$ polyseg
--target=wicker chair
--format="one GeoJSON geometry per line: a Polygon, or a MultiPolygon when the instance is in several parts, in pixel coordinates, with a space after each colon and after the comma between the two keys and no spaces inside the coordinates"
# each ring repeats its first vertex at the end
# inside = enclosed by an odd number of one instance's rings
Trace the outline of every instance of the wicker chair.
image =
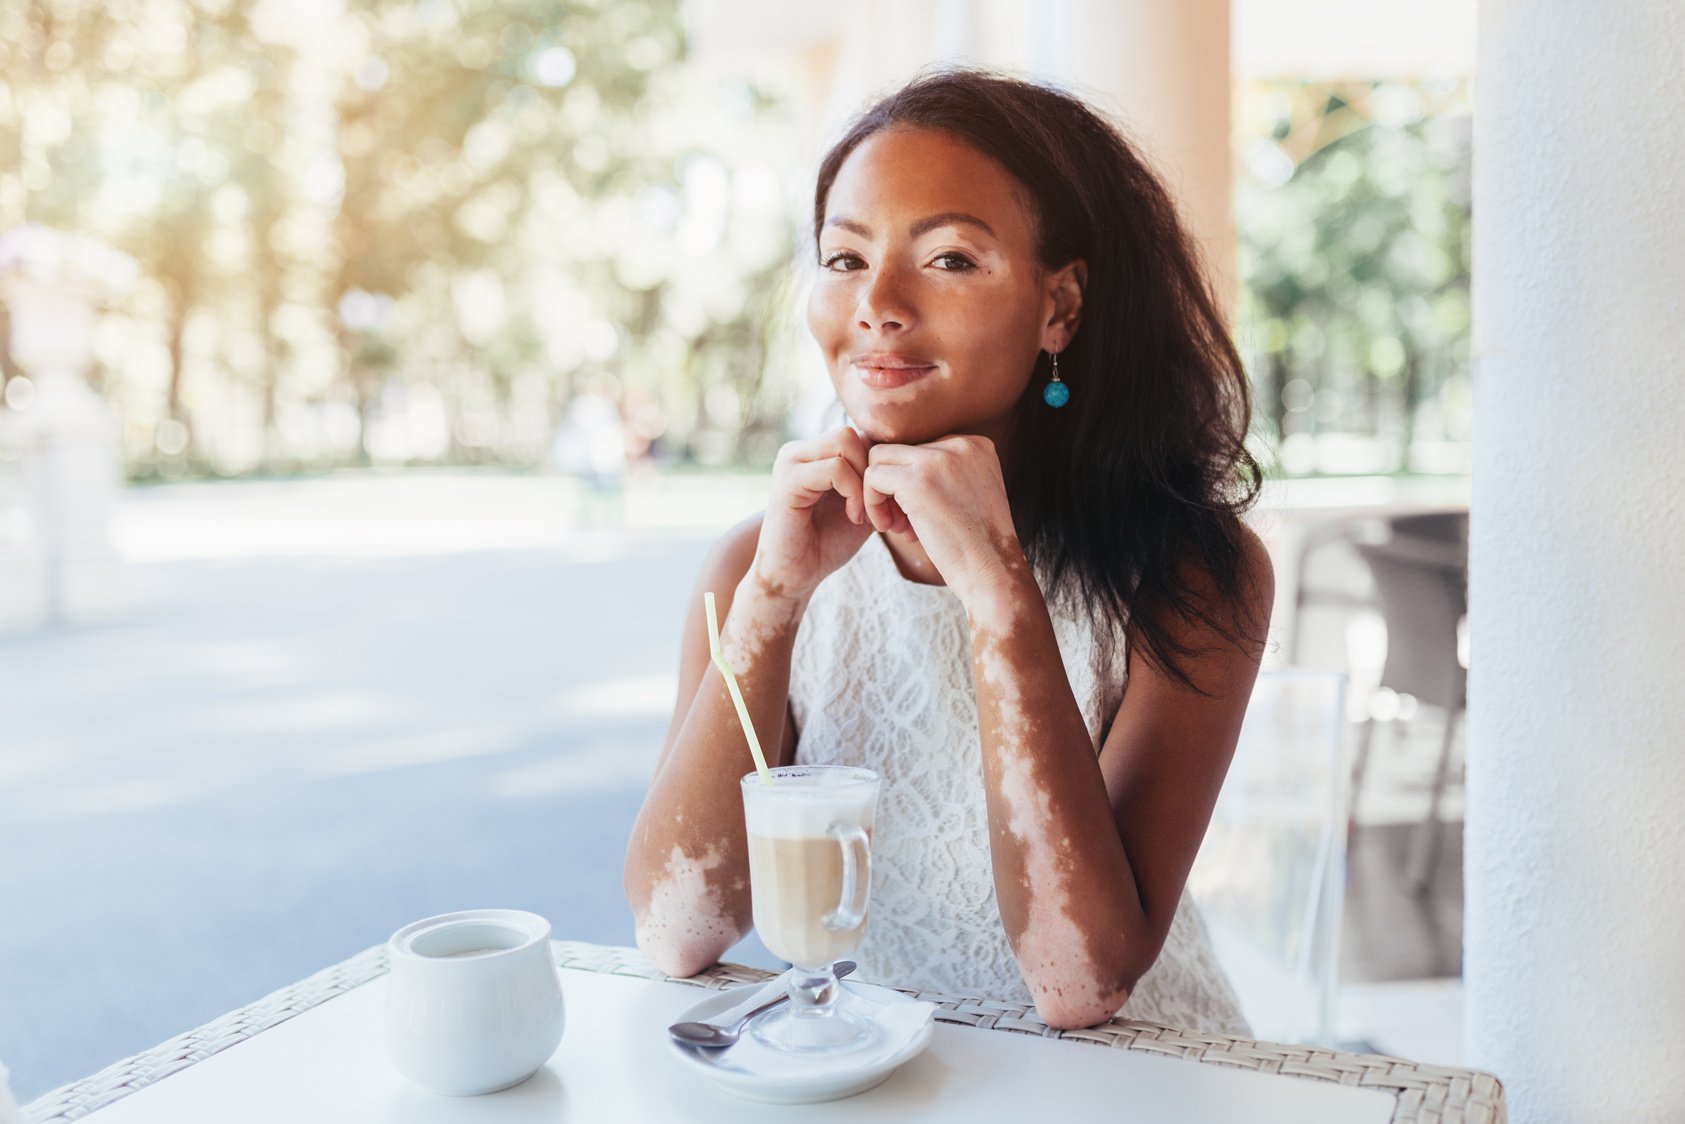
{"type": "MultiPolygon", "coordinates": [[[[1381,543],[1356,543],[1356,548],[1369,567],[1387,632],[1387,653],[1379,686],[1412,696],[1421,703],[1446,710],[1446,720],[1427,814],[1421,826],[1411,860],[1411,882],[1418,892],[1426,890],[1436,869],[1442,840],[1439,811],[1447,780],[1456,728],[1467,706],[1467,671],[1458,657],[1458,628],[1467,611],[1467,513],[1439,513],[1390,519],[1391,538],[1381,543]]],[[[1362,724],[1354,764],[1352,800],[1355,809],[1373,738],[1374,717],[1371,713],[1362,724]]]]}

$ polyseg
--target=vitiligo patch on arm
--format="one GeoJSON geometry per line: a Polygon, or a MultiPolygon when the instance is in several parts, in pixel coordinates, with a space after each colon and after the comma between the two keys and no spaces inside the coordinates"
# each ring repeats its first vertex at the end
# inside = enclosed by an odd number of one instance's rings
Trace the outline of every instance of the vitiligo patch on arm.
{"type": "Polygon", "coordinates": [[[1025,704],[1020,675],[1005,654],[1013,637],[978,633],[975,642],[979,711],[984,738],[993,744],[985,752],[985,769],[993,772],[994,827],[997,894],[1002,917],[1026,981],[1039,1006],[1054,1002],[1062,1012],[1092,1012],[1096,1020],[1110,1014],[1119,989],[1110,986],[1092,953],[1096,935],[1083,926],[1075,855],[1068,830],[1063,827],[1046,780],[1037,771],[1047,751],[1042,723],[1025,704]]]}
{"type": "Polygon", "coordinates": [[[721,848],[714,844],[703,851],[700,857],[687,856],[677,843],[671,849],[667,863],[650,890],[648,901],[637,917],[638,945],[654,958],[670,961],[694,960],[700,949],[712,952],[726,948],[739,937],[738,927],[725,907],[724,896],[712,875],[725,863],[721,848]]]}

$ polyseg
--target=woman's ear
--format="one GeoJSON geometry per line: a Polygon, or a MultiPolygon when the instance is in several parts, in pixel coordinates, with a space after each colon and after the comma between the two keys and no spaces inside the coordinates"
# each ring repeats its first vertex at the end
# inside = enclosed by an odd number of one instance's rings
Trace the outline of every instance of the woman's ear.
{"type": "Polygon", "coordinates": [[[1047,315],[1042,331],[1041,349],[1053,353],[1063,351],[1074,336],[1080,324],[1087,277],[1086,261],[1078,258],[1048,275],[1045,288],[1047,315]]]}

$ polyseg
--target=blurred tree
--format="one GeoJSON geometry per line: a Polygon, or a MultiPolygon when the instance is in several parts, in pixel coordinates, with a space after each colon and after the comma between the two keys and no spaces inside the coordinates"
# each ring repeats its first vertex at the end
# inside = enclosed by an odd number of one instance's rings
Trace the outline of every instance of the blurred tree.
{"type": "Polygon", "coordinates": [[[31,0],[0,9],[0,154],[0,221],[31,219],[96,233],[142,260],[153,284],[133,305],[133,347],[114,350],[129,384],[117,404],[135,431],[159,435],[131,448],[135,472],[169,464],[227,471],[362,459],[539,460],[559,411],[579,379],[606,377],[637,402],[649,430],[687,441],[693,428],[775,433],[785,406],[777,380],[760,390],[771,301],[782,300],[792,234],[775,168],[785,163],[778,100],[767,91],[687,69],[678,1],[350,0],[343,9],[242,0],[31,0]],[[442,418],[443,434],[424,435],[430,415],[442,418]]]}
{"type": "MultiPolygon", "coordinates": [[[[516,382],[535,372],[554,384],[542,429],[547,433],[581,372],[616,359],[621,383],[644,383],[663,325],[663,306],[685,283],[672,245],[647,245],[651,230],[627,229],[629,217],[659,226],[668,215],[658,200],[682,194],[686,163],[700,156],[686,138],[656,124],[695,92],[685,80],[677,0],[590,5],[487,0],[478,4],[364,2],[350,16],[354,44],[335,101],[344,190],[332,228],[339,253],[327,293],[366,437],[391,379],[414,380],[390,340],[423,307],[453,311],[457,345],[432,377],[457,423],[449,435],[456,460],[485,456],[487,440],[470,425],[477,403],[509,409],[516,382]],[[535,265],[566,264],[532,285],[535,265]]],[[[739,307],[723,326],[706,319],[690,328],[690,349],[717,348],[729,336],[748,371],[758,373],[763,356],[741,333],[760,310],[739,307]]]]}
{"type": "MultiPolygon", "coordinates": [[[[1275,84],[1255,93],[1253,129],[1263,134],[1242,154],[1246,168],[1237,197],[1244,285],[1240,316],[1260,391],[1260,416],[1286,456],[1296,435],[1335,432],[1375,437],[1390,458],[1383,470],[1410,469],[1420,416],[1467,367],[1470,221],[1467,91],[1459,87],[1437,92],[1398,83],[1345,83],[1332,86],[1275,84]]],[[[1327,469],[1299,458],[1287,470],[1327,469]]]]}
{"type": "Polygon", "coordinates": [[[261,352],[266,400],[274,392],[269,333],[260,329],[275,304],[281,261],[229,238],[237,216],[250,216],[259,248],[289,205],[284,173],[253,140],[250,112],[259,122],[281,117],[290,52],[257,36],[252,20],[255,3],[177,3],[170,0],[130,0],[107,4],[32,0],[13,13],[15,38],[5,36],[23,65],[9,72],[16,114],[10,135],[22,175],[16,216],[97,234],[137,256],[162,292],[161,326],[168,366],[160,418],[178,427],[174,450],[183,453],[194,429],[185,381],[188,332],[195,314],[236,317],[235,299],[250,285],[261,300],[252,337],[261,352]]]}
{"type": "MultiPolygon", "coordinates": [[[[32,0],[28,3],[0,5],[0,231],[32,219],[67,226],[80,225],[84,217],[76,191],[54,189],[57,181],[98,179],[86,152],[77,150],[74,120],[88,108],[91,96],[88,77],[76,63],[79,58],[102,58],[109,44],[122,33],[113,14],[100,4],[49,5],[32,0]]],[[[0,342],[0,387],[13,373],[11,357],[0,342]]]]}

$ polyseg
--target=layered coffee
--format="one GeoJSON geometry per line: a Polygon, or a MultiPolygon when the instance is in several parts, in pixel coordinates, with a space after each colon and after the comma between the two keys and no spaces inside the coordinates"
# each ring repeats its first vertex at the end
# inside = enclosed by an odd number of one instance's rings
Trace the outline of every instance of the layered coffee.
{"type": "Polygon", "coordinates": [[[767,949],[796,966],[812,968],[830,964],[857,948],[865,928],[870,876],[869,842],[875,814],[877,781],[875,775],[850,769],[788,767],[776,771],[769,782],[746,778],[744,789],[754,925],[767,949]],[[847,886],[849,865],[854,867],[854,887],[847,886]]]}
{"type": "Polygon", "coordinates": [[[843,888],[843,852],[836,839],[828,835],[801,837],[762,835],[750,831],[748,838],[754,925],[765,946],[777,956],[793,964],[812,966],[831,963],[856,949],[864,930],[866,918],[850,928],[835,931],[825,924],[826,917],[837,911],[843,888]]]}

